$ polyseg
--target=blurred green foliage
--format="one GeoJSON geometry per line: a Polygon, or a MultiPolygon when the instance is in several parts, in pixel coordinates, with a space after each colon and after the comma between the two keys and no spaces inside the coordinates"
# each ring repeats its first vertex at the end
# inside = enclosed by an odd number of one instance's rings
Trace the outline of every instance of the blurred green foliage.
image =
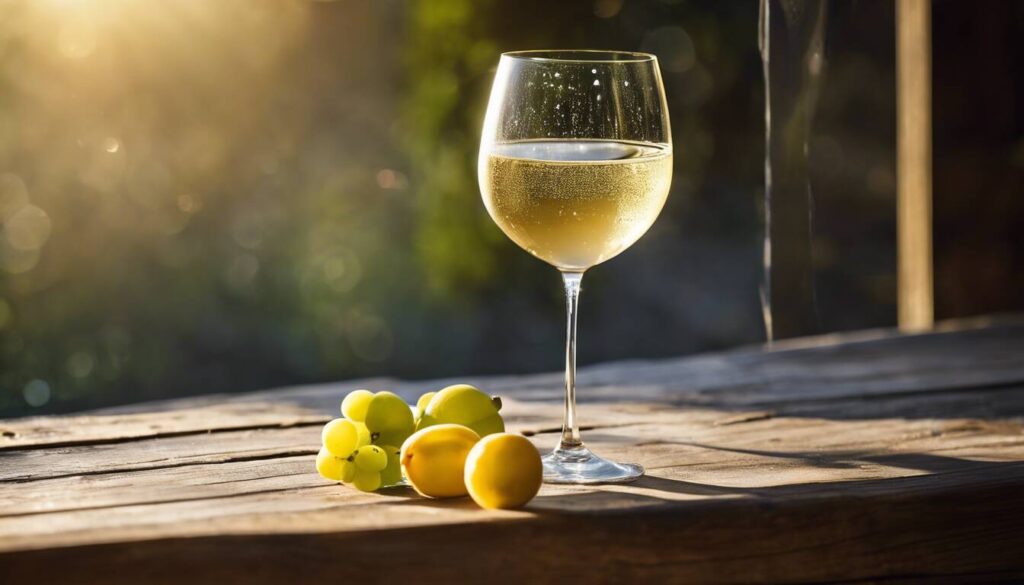
{"type": "Polygon", "coordinates": [[[410,88],[404,100],[404,141],[414,183],[418,185],[416,250],[422,266],[427,266],[426,284],[441,295],[463,299],[493,278],[497,263],[494,249],[500,235],[477,205],[476,159],[479,137],[472,131],[481,123],[485,101],[480,98],[488,88],[489,72],[494,66],[498,45],[484,33],[494,3],[489,1],[450,0],[443,2],[420,1],[409,4],[410,25],[405,48],[410,88]],[[478,99],[467,100],[467,94],[478,99]]]}
{"type": "MultiPolygon", "coordinates": [[[[670,202],[652,231],[621,257],[588,273],[582,304],[580,361],[665,356],[759,340],[759,202],[763,171],[763,107],[756,39],[757,2],[425,0],[252,1],[16,0],[0,6],[0,416],[54,412],[135,401],[381,374],[420,377],[559,369],[563,300],[555,271],[514,247],[492,224],[479,200],[476,178],[478,135],[497,57],[502,50],[583,47],[654,51],[661,58],[673,124],[677,166],[670,202]]],[[[858,112],[891,112],[891,94],[846,83],[858,112]]],[[[884,133],[846,150],[845,161],[858,161],[859,152],[884,153],[868,161],[883,180],[888,174],[884,133]]],[[[829,182],[862,189],[864,167],[831,161],[829,182]]],[[[838,327],[887,323],[892,309],[883,298],[838,327]]],[[[852,21],[865,29],[892,8],[882,1],[852,21]]],[[[883,198],[861,216],[886,217],[891,186],[879,179],[883,198]]],[[[885,255],[865,266],[870,279],[892,272],[885,255]]],[[[866,58],[867,69],[891,70],[891,54],[866,58]]],[[[863,279],[841,286],[855,300],[867,295],[863,279]]],[[[875,33],[871,38],[891,36],[891,15],[875,33]]],[[[841,267],[842,249],[829,260],[841,267]]]]}

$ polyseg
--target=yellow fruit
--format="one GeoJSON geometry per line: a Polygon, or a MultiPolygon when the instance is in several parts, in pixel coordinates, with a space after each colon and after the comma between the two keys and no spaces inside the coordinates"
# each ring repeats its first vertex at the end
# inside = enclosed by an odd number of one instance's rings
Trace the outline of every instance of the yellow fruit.
{"type": "Polygon", "coordinates": [[[361,422],[353,422],[352,424],[356,427],[357,433],[357,448],[371,443],[371,435],[365,424],[361,422]]]}
{"type": "Polygon", "coordinates": [[[377,490],[381,485],[381,476],[379,472],[366,470],[357,467],[351,483],[357,490],[365,492],[372,492],[377,490]]]}
{"type": "Polygon", "coordinates": [[[470,385],[460,384],[447,387],[437,392],[430,400],[423,410],[416,429],[426,428],[432,425],[449,423],[463,425],[469,427],[482,437],[490,434],[504,431],[503,420],[498,412],[501,407],[500,399],[494,398],[470,385]]]}
{"type": "Polygon", "coordinates": [[[347,468],[350,464],[345,458],[334,456],[326,447],[322,447],[319,452],[316,459],[316,468],[319,474],[326,479],[337,481],[343,481],[346,474],[347,468]]]}
{"type": "Polygon", "coordinates": [[[346,460],[344,465],[342,469],[341,481],[345,483],[351,483],[354,479],[357,469],[356,465],[352,462],[346,460]]]}
{"type": "Polygon", "coordinates": [[[416,491],[427,497],[439,498],[463,496],[468,494],[464,480],[464,466],[467,455],[480,438],[474,431],[462,425],[443,424],[433,426],[419,431],[410,436],[402,446],[400,454],[401,467],[406,478],[416,491]]]}
{"type": "Polygon", "coordinates": [[[322,439],[322,445],[328,449],[332,454],[338,457],[346,458],[356,449],[358,441],[358,430],[354,423],[345,419],[335,419],[330,421],[323,427],[321,435],[322,439]]]}
{"type": "Polygon", "coordinates": [[[436,394],[436,392],[427,392],[421,396],[418,400],[416,405],[421,413],[425,411],[427,406],[431,400],[436,394]]]}
{"type": "Polygon", "coordinates": [[[478,505],[490,509],[511,509],[521,507],[530,501],[539,491],[542,481],[543,469],[539,453],[534,445],[525,437],[509,433],[497,433],[483,438],[474,446],[467,457],[464,472],[464,480],[469,494],[478,505]]]}
{"type": "Polygon", "coordinates": [[[365,420],[368,407],[374,395],[373,393],[367,390],[356,390],[349,393],[344,399],[341,404],[341,411],[344,417],[350,420],[360,422],[365,420]]]}
{"type": "Polygon", "coordinates": [[[392,446],[382,446],[381,448],[386,452],[388,460],[385,469],[380,472],[382,488],[401,484],[402,478],[400,459],[400,450],[392,446]]]}
{"type": "Polygon", "coordinates": [[[418,424],[422,416],[425,412],[428,404],[436,393],[437,392],[427,392],[419,398],[414,409],[414,418],[416,423],[418,424]]]}

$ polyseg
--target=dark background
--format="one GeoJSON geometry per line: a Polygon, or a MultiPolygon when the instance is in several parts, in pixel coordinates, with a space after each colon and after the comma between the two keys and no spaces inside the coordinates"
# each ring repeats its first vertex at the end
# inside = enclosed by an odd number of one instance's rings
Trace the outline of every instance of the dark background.
{"type": "MultiPolygon", "coordinates": [[[[478,135],[494,67],[501,51],[534,48],[609,48],[655,52],[662,62],[677,151],[673,191],[658,223],[631,250],[588,273],[581,305],[580,362],[668,356],[762,342],[764,335],[759,303],[764,162],[764,91],[757,42],[758,2],[679,1],[251,1],[139,3],[128,0],[24,2],[0,9],[0,417],[55,412],[173,396],[233,391],[378,374],[425,377],[555,370],[562,366],[563,301],[557,272],[516,248],[492,224],[480,203],[475,176],[478,135]]],[[[945,318],[1024,309],[1024,114],[1020,106],[1024,1],[969,3],[941,0],[933,4],[936,317],[945,318]]],[[[829,3],[826,71],[810,148],[815,217],[813,251],[822,332],[895,325],[895,145],[894,10],[891,0],[829,3]]]]}

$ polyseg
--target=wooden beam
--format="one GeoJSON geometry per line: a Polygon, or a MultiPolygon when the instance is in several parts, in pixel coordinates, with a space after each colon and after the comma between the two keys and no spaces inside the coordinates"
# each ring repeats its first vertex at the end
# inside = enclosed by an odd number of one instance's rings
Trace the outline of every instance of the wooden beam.
{"type": "Polygon", "coordinates": [[[932,247],[932,163],[931,140],[931,33],[930,0],[896,0],[898,84],[897,95],[898,204],[898,321],[901,331],[916,331],[932,328],[934,318],[932,247]]]}

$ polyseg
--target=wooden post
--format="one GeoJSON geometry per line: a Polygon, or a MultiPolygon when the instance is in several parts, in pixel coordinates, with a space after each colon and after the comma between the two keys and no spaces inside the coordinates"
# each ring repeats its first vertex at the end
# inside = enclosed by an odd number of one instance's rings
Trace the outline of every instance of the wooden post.
{"type": "Polygon", "coordinates": [[[898,86],[897,91],[898,246],[898,325],[902,331],[919,331],[932,327],[934,319],[932,248],[932,163],[931,140],[931,0],[896,0],[898,86]]]}

